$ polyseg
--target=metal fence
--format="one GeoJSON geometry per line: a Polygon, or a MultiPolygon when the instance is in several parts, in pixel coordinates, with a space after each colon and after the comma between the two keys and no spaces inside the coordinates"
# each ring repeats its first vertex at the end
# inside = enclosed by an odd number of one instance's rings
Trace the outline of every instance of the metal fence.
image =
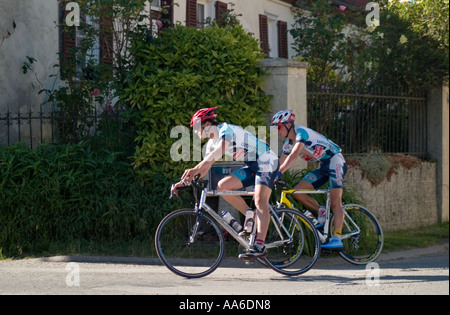
{"type": "Polygon", "coordinates": [[[0,146],[8,146],[17,143],[23,143],[33,148],[43,143],[55,143],[59,144],[76,143],[83,141],[90,141],[94,145],[110,150],[131,150],[133,143],[133,129],[130,122],[125,116],[123,110],[102,110],[92,109],[90,112],[81,114],[69,113],[59,110],[43,111],[41,107],[41,111],[35,113],[30,110],[26,112],[19,111],[15,112],[8,111],[4,114],[0,113],[0,146]]]}
{"type": "MultiPolygon", "coordinates": [[[[407,95],[400,93],[352,93],[339,91],[321,90],[313,90],[309,88],[308,93],[308,126],[331,139],[341,147],[345,155],[360,154],[374,151],[386,153],[401,153],[413,155],[422,158],[427,158],[427,100],[425,92],[412,95],[407,95]]],[[[124,112],[115,110],[98,112],[96,110],[80,115],[75,115],[55,110],[44,113],[41,109],[38,113],[28,112],[12,112],[0,113],[0,146],[11,145],[18,142],[26,143],[32,148],[42,143],[69,143],[89,140],[101,147],[112,150],[125,148],[131,151],[133,146],[133,128],[129,122],[124,116],[124,112]]]]}
{"type": "Polygon", "coordinates": [[[339,91],[321,90],[308,89],[308,126],[323,134],[341,146],[345,155],[373,152],[410,154],[425,159],[427,155],[427,100],[426,93],[405,94],[401,93],[352,93],[339,91]]]}

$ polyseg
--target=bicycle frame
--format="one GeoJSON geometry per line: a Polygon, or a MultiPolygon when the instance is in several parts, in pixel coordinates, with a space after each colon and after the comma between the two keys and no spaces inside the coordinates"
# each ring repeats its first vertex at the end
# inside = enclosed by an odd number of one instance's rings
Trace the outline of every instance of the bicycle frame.
{"type": "Polygon", "coordinates": [[[282,190],[280,199],[279,203],[284,205],[288,208],[298,210],[287,197],[288,195],[293,194],[327,194],[326,209],[326,219],[324,225],[324,231],[323,235],[320,231],[317,231],[320,239],[321,243],[325,243],[327,239],[330,232],[329,230],[330,226],[329,224],[330,218],[330,189],[306,190],[300,190],[292,189],[290,190],[282,190]]]}
{"type": "MultiPolygon", "coordinates": [[[[215,211],[206,203],[206,197],[231,195],[238,196],[254,196],[254,192],[240,191],[214,191],[203,189],[199,200],[194,209],[200,213],[204,210],[242,246],[246,250],[250,249],[253,245],[256,238],[256,228],[254,228],[252,233],[250,236],[250,241],[247,241],[242,237],[215,211]]],[[[284,235],[289,236],[289,239],[285,239],[282,241],[275,242],[273,243],[265,244],[266,248],[270,249],[292,241],[292,237],[284,225],[279,219],[278,222],[280,224],[275,224],[277,222],[273,222],[276,227],[280,235],[284,235]],[[284,231],[279,230],[280,225],[284,231]]],[[[275,211],[269,203],[269,207],[272,215],[270,220],[274,221],[274,218],[278,218],[275,211]]],[[[195,235],[196,231],[192,234],[195,235]]]]}
{"type": "MultiPolygon", "coordinates": [[[[326,216],[325,218],[323,234],[317,230],[321,243],[325,243],[328,238],[330,234],[330,222],[331,218],[330,199],[330,189],[304,190],[300,190],[292,189],[290,190],[282,190],[280,199],[279,203],[284,205],[288,208],[298,210],[287,197],[288,195],[293,194],[327,194],[326,209],[326,216]]],[[[347,215],[347,211],[343,207],[344,214],[346,218],[350,221],[354,228],[353,230],[348,227],[353,232],[342,235],[342,239],[345,239],[351,237],[360,233],[361,231],[360,227],[356,224],[352,218],[347,215]]],[[[348,225],[347,222],[344,221],[344,224],[348,225]]]]}

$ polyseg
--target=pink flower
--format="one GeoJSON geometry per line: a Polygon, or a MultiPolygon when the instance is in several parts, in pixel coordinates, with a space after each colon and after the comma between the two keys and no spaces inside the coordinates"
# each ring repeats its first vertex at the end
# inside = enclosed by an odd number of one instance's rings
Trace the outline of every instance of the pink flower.
{"type": "Polygon", "coordinates": [[[97,95],[98,97],[100,93],[98,89],[96,88],[92,91],[92,95],[96,97],[97,95]]]}
{"type": "Polygon", "coordinates": [[[156,20],[156,24],[160,30],[163,26],[163,22],[160,20],[156,20]]]}
{"type": "Polygon", "coordinates": [[[340,5],[339,8],[340,11],[345,11],[346,10],[346,6],[342,5],[340,5]]]}

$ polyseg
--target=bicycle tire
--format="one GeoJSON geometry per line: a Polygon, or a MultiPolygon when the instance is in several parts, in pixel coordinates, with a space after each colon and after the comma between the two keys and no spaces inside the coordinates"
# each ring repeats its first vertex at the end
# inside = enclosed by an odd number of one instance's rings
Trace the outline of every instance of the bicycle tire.
{"type": "Polygon", "coordinates": [[[298,276],[308,271],[313,267],[320,255],[320,240],[317,231],[311,221],[299,211],[285,208],[276,208],[277,215],[283,222],[283,224],[291,234],[292,242],[281,244],[279,246],[269,247],[275,242],[280,241],[279,234],[280,227],[276,228],[274,224],[275,221],[271,220],[269,226],[268,234],[266,238],[266,245],[268,248],[268,256],[259,260],[260,262],[281,274],[289,276],[298,276]]]}
{"type": "Polygon", "coordinates": [[[208,214],[204,213],[200,214],[193,209],[181,209],[173,212],[168,215],[162,220],[157,229],[155,237],[155,245],[158,256],[160,260],[169,270],[178,275],[187,278],[199,278],[204,277],[212,273],[220,264],[223,258],[225,245],[222,231],[208,214]],[[190,238],[193,234],[194,229],[197,229],[194,242],[192,244],[190,238]]]}
{"type": "Polygon", "coordinates": [[[349,204],[343,206],[347,214],[342,232],[342,241],[344,245],[344,250],[338,253],[345,260],[356,265],[364,265],[374,261],[378,258],[381,253],[384,243],[384,237],[382,229],[376,217],[367,209],[357,204],[349,204]],[[346,235],[352,234],[352,224],[349,218],[356,222],[360,229],[360,233],[349,236],[346,235]]]}

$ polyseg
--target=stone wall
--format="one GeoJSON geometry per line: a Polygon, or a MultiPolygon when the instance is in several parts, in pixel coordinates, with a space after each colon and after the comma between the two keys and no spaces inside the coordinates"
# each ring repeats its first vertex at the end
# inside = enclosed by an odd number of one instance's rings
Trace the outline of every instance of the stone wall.
{"type": "Polygon", "coordinates": [[[345,179],[347,186],[355,189],[362,197],[365,200],[367,208],[375,215],[380,222],[384,231],[414,228],[433,224],[439,221],[438,211],[436,199],[436,163],[422,162],[419,167],[408,170],[402,167],[397,170],[398,174],[394,174],[389,181],[385,180],[380,184],[375,187],[366,179],[363,176],[361,170],[358,166],[354,167],[350,167],[345,179]]]}

